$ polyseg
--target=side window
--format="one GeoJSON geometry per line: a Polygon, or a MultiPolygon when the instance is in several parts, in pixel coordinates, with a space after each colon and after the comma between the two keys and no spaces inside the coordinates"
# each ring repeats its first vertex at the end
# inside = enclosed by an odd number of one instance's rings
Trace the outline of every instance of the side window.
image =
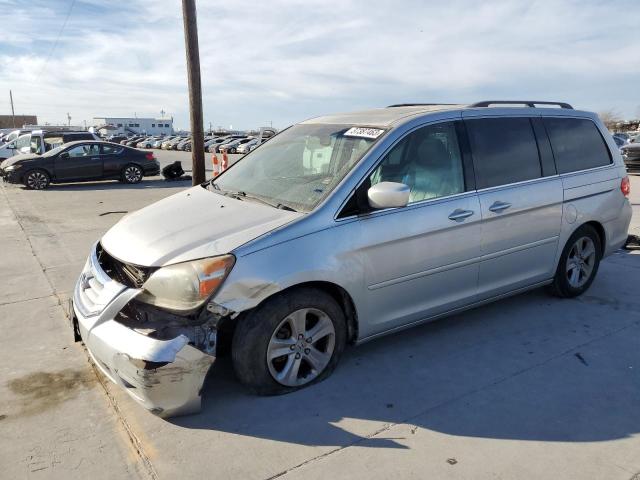
{"type": "Polygon", "coordinates": [[[563,118],[544,118],[544,124],[548,133],[559,173],[567,173],[607,165],[612,162],[611,156],[603,138],[596,126],[591,120],[585,119],[563,118]]]}
{"type": "Polygon", "coordinates": [[[100,149],[101,147],[101,153],[105,155],[112,154],[118,154],[124,149],[121,147],[119,147],[115,145],[101,144],[100,149]]]}
{"type": "Polygon", "coordinates": [[[531,123],[528,118],[486,118],[465,121],[467,128],[474,164],[477,187],[479,189],[508,184],[538,178],[542,176],[539,154],[535,137],[531,123]]]}
{"type": "Polygon", "coordinates": [[[30,134],[26,134],[19,137],[16,143],[16,147],[17,149],[21,149],[26,147],[30,148],[31,144],[31,136],[30,134]]]}
{"type": "Polygon", "coordinates": [[[46,152],[43,151],[43,146],[42,137],[38,135],[32,135],[31,140],[31,149],[30,149],[32,153],[42,154],[46,152]]]}
{"type": "Polygon", "coordinates": [[[48,151],[52,149],[60,146],[64,143],[62,137],[45,137],[44,141],[45,143],[45,151],[48,151]]]}
{"type": "Polygon", "coordinates": [[[95,156],[99,154],[99,146],[96,144],[88,144],[86,145],[79,145],[72,148],[68,150],[69,156],[72,158],[92,156],[95,156]]]}
{"type": "Polygon", "coordinates": [[[404,183],[410,187],[409,203],[461,193],[465,191],[462,161],[454,123],[450,122],[422,127],[411,133],[397,144],[382,160],[370,177],[371,185],[386,181],[404,183]]]}

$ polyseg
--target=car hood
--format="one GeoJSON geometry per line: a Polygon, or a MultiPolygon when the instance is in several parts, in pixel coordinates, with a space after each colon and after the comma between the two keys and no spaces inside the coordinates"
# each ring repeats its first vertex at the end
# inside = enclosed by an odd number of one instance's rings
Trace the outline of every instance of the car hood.
{"type": "Polygon", "coordinates": [[[38,154],[29,153],[27,154],[23,154],[15,155],[5,160],[1,164],[3,169],[11,165],[27,160],[31,160],[41,158],[38,154]]]}
{"type": "Polygon", "coordinates": [[[101,241],[103,248],[121,261],[142,266],[160,266],[229,253],[236,248],[254,239],[304,215],[298,212],[285,211],[249,200],[236,200],[197,186],[169,197],[124,217],[105,234],[101,241]]]}

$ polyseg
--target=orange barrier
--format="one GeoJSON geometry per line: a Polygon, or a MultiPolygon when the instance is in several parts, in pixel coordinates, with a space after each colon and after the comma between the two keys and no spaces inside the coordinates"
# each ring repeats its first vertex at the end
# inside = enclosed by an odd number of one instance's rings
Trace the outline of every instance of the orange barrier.
{"type": "Polygon", "coordinates": [[[214,152],[212,156],[213,172],[213,177],[214,177],[218,176],[221,172],[219,160],[214,152]]]}
{"type": "Polygon", "coordinates": [[[228,159],[226,150],[227,149],[223,150],[222,158],[222,162],[220,170],[220,173],[228,168],[228,159]]]}

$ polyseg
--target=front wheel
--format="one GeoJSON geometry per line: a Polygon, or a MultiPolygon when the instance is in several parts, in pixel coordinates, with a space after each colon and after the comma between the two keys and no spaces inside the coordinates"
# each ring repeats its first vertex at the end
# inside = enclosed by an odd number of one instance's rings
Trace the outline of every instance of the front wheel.
{"type": "Polygon", "coordinates": [[[331,296],[320,290],[304,288],[273,297],[241,318],[234,333],[232,348],[233,367],[239,380],[259,395],[270,395],[287,393],[320,381],[328,377],[335,368],[346,343],[346,322],[342,309],[331,296]]]}
{"type": "Polygon", "coordinates": [[[121,182],[129,184],[134,184],[138,183],[142,180],[143,176],[143,172],[140,166],[134,164],[130,164],[125,167],[122,172],[121,177],[121,182]]]}
{"type": "Polygon", "coordinates": [[[551,288],[554,294],[561,297],[568,298],[579,296],[589,288],[594,280],[599,267],[600,260],[602,256],[602,245],[598,233],[589,225],[583,225],[572,234],[564,247],[551,288]]]}
{"type": "Polygon", "coordinates": [[[33,170],[26,173],[23,178],[23,182],[27,189],[36,190],[41,190],[45,189],[49,186],[50,180],[48,173],[42,170],[33,170]]]}

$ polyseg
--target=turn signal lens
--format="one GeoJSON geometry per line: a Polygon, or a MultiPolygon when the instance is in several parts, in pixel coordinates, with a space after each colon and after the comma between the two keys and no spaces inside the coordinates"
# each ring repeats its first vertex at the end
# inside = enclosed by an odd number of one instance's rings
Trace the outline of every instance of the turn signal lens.
{"type": "Polygon", "coordinates": [[[622,194],[627,198],[630,194],[631,189],[629,177],[625,176],[622,180],[621,182],[621,186],[620,186],[622,194]]]}

